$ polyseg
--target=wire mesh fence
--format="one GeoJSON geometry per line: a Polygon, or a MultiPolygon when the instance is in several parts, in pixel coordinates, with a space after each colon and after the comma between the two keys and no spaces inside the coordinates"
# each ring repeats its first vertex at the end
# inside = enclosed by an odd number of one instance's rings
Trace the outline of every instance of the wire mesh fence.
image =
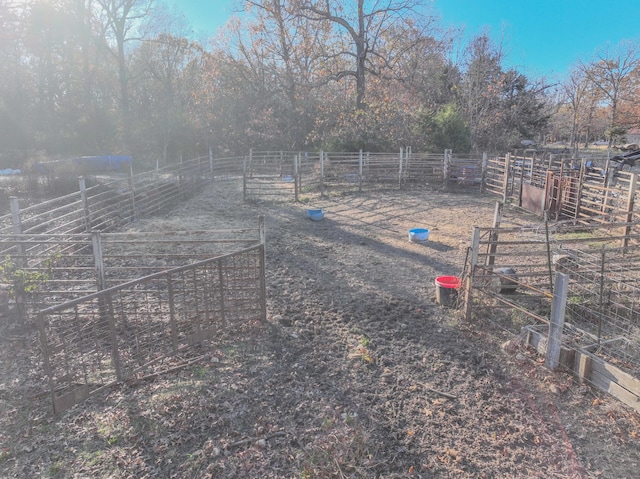
{"type": "Polygon", "coordinates": [[[578,362],[587,360],[594,365],[593,372],[581,372],[585,379],[608,391],[616,388],[622,391],[618,397],[637,407],[640,400],[640,253],[626,246],[626,240],[639,238],[623,234],[630,224],[611,224],[606,228],[563,225],[519,228],[476,228],[465,273],[465,285],[461,300],[468,319],[487,321],[514,336],[535,336],[534,346],[547,341],[546,332],[553,319],[556,273],[563,273],[568,279],[566,295],[563,299],[563,309],[561,342],[567,356],[564,366],[575,372],[582,367],[578,362]],[[611,373],[613,365],[619,373],[611,373]],[[619,385],[621,376],[625,385],[619,385]]]}
{"type": "Polygon", "coordinates": [[[0,257],[4,258],[0,277],[7,281],[6,288],[12,293],[15,304],[20,311],[19,319],[24,321],[33,316],[34,311],[155,273],[240,250],[253,245],[259,244],[264,233],[263,219],[259,218],[254,227],[215,230],[102,233],[63,235],[50,234],[32,235],[23,234],[11,235],[0,235],[0,257]]]}
{"type": "Polygon", "coordinates": [[[151,275],[40,311],[37,319],[43,361],[55,412],[61,411],[115,382],[157,373],[175,366],[177,353],[206,340],[213,342],[233,332],[237,333],[252,323],[266,318],[264,245],[260,244],[229,255],[225,255],[151,275]]]}

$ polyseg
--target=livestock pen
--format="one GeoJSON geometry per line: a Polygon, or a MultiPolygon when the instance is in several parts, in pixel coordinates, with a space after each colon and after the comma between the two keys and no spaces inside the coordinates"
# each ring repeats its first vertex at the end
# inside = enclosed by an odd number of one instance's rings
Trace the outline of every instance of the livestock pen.
{"type": "Polygon", "coordinates": [[[327,196],[352,192],[374,191],[381,189],[407,189],[418,187],[452,188],[457,186],[480,189],[488,155],[458,155],[449,150],[439,153],[415,153],[409,148],[401,148],[397,153],[360,151],[356,152],[268,152],[252,151],[244,160],[243,190],[245,200],[298,201],[311,195],[327,196]]]}
{"type": "Polygon", "coordinates": [[[634,408],[640,411],[640,253],[626,244],[640,240],[640,235],[627,233],[630,229],[637,228],[637,224],[613,223],[589,226],[543,223],[518,227],[474,228],[460,300],[466,319],[476,322],[488,321],[511,337],[524,334],[524,341],[544,354],[548,354],[554,320],[562,320],[558,341],[562,344],[559,365],[599,388],[611,393],[634,408]],[[563,293],[557,292],[558,274],[562,274],[567,286],[563,293]]]}
{"type": "MultiPolygon", "coordinates": [[[[432,190],[458,188],[467,191],[502,195],[504,201],[524,207],[522,192],[535,187],[544,193],[539,198],[541,210],[550,213],[555,199],[570,198],[580,209],[569,222],[584,230],[595,222],[607,231],[606,240],[585,240],[580,244],[603,243],[609,248],[598,256],[601,269],[605,270],[621,257],[626,261],[633,259],[628,247],[637,241],[637,224],[633,222],[635,175],[619,171],[609,176],[582,161],[578,169],[565,159],[478,155],[418,154],[404,149],[395,154],[317,152],[319,153],[251,152],[248,156],[222,159],[200,158],[166,170],[161,169],[90,187],[81,184],[79,193],[20,209],[16,200],[12,200],[12,214],[0,218],[3,234],[1,244],[10,262],[4,261],[5,269],[35,275],[32,288],[16,301],[31,309],[27,316],[36,316],[38,312],[135,281],[139,278],[189,266],[195,261],[206,261],[221,254],[233,254],[253,245],[258,237],[264,246],[263,234],[235,231],[226,238],[207,232],[178,232],[137,237],[115,232],[142,218],[168,210],[210,183],[241,185],[245,201],[304,201],[313,195],[338,197],[347,192],[375,193],[377,189],[426,187],[432,190]],[[557,170],[571,180],[582,177],[584,181],[578,193],[550,179],[557,170]],[[137,254],[134,248],[123,254],[124,244],[136,243],[140,246],[147,241],[157,250],[146,256],[137,254]],[[179,253],[166,250],[167,245],[178,243],[200,245],[179,253]],[[219,248],[229,239],[241,239],[229,250],[219,248]],[[588,209],[587,200],[598,206],[588,209]],[[205,245],[202,255],[197,249],[205,245]]],[[[509,232],[496,226],[490,231],[477,233],[472,243],[464,300],[466,315],[481,316],[487,303],[492,313],[501,311],[511,319],[508,328],[515,334],[523,327],[548,322],[554,280],[553,257],[573,248],[570,258],[588,257],[586,253],[558,234],[567,224],[561,222],[555,225],[545,224],[544,236],[540,225],[509,232]],[[495,291],[496,282],[513,280],[496,271],[500,267],[516,269],[519,292],[509,298],[495,291]],[[518,237],[505,245],[503,240],[511,234],[518,237]],[[557,251],[551,251],[551,243],[561,245],[557,251]],[[510,261],[507,257],[519,258],[523,262],[510,261]],[[481,253],[481,245],[487,246],[487,253],[481,253]],[[531,319],[522,324],[522,317],[531,319]]],[[[622,317],[635,318],[634,306],[630,307],[620,297],[616,299],[617,316],[608,320],[603,315],[596,332],[584,325],[578,328],[600,348],[604,345],[632,365],[635,359],[628,357],[636,330],[634,319],[624,323],[622,317]],[[612,333],[624,329],[624,335],[612,333]]],[[[610,287],[633,284],[630,279],[616,282],[601,279],[608,275],[600,272],[600,294],[597,304],[610,304],[610,287]]],[[[105,316],[108,300],[99,300],[98,314],[105,316]]],[[[591,302],[582,311],[593,310],[591,302]]],[[[560,207],[554,211],[568,211],[560,207]]]]}

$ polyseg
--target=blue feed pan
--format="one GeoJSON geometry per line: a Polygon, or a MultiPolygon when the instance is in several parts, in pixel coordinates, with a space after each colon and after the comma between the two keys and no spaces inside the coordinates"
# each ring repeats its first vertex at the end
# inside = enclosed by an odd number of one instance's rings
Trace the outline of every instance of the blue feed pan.
{"type": "Polygon", "coordinates": [[[324,210],[320,209],[307,209],[307,214],[310,219],[314,221],[319,221],[323,219],[324,217],[324,210]]]}
{"type": "Polygon", "coordinates": [[[429,236],[429,229],[421,228],[415,228],[410,230],[409,231],[409,239],[414,242],[420,242],[427,241],[429,236]]]}

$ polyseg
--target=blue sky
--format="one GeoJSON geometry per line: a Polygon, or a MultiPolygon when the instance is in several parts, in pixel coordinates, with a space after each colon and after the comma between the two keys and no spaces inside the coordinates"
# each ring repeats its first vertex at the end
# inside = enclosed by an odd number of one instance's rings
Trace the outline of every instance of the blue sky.
{"type": "MultiPolygon", "coordinates": [[[[533,77],[562,78],[578,59],[589,60],[599,49],[617,45],[622,39],[638,39],[640,34],[635,26],[635,20],[640,18],[640,2],[636,0],[620,0],[610,3],[599,0],[423,0],[432,4],[435,13],[440,16],[443,25],[464,28],[467,36],[473,35],[487,29],[492,37],[499,41],[502,37],[507,55],[504,65],[515,67],[527,75],[533,77]]],[[[214,34],[233,13],[234,0],[163,0],[170,5],[174,5],[183,12],[200,36],[214,34]]]]}

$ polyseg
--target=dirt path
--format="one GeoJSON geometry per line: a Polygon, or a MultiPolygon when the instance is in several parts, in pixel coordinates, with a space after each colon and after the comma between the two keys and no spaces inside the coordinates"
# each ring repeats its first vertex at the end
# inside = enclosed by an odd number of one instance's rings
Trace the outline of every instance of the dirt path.
{"type": "Polygon", "coordinates": [[[613,400],[572,382],[570,376],[545,370],[536,356],[516,344],[501,348],[507,337],[487,324],[466,324],[452,311],[434,303],[436,276],[460,274],[473,225],[490,226],[495,199],[429,191],[336,197],[299,204],[243,204],[237,190],[215,188],[159,220],[148,220],[134,225],[136,229],[210,229],[254,225],[259,214],[265,215],[267,236],[268,323],[257,325],[247,337],[229,339],[223,347],[198,350],[202,357],[194,366],[141,384],[123,386],[80,405],[56,419],[45,415],[42,399],[32,415],[25,414],[13,398],[2,397],[5,416],[1,425],[0,476],[15,477],[405,478],[543,478],[640,477],[640,417],[613,400]],[[430,228],[430,240],[422,245],[407,241],[408,229],[415,227],[430,228]],[[314,223],[304,216],[307,207],[326,209],[326,219],[314,223]]]}

